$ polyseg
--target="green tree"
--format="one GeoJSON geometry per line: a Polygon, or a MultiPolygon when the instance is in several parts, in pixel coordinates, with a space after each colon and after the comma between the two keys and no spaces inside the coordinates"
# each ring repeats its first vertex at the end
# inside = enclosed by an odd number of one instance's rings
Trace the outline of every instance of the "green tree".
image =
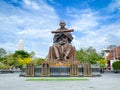
{"type": "Polygon", "coordinates": [[[26,51],[22,50],[18,50],[17,52],[16,50],[14,54],[13,52],[14,61],[15,59],[14,66],[16,67],[20,67],[21,69],[22,66],[18,61],[19,58],[23,59],[26,58],[30,58],[30,54],[26,51]]]}
{"type": "Polygon", "coordinates": [[[84,57],[85,53],[84,49],[79,49],[81,50],[77,50],[76,53],[77,60],[81,61],[79,62],[84,62],[84,57]]]}
{"type": "Polygon", "coordinates": [[[103,57],[102,56],[98,54],[94,48],[90,47],[87,47],[89,48],[79,50],[75,53],[77,53],[77,58],[81,63],[84,62],[88,62],[92,64],[96,64],[98,60],[99,60],[103,57]]]}
{"type": "Polygon", "coordinates": [[[42,64],[44,61],[44,59],[42,58],[37,58],[33,60],[34,65],[38,66],[42,64]]]}
{"type": "Polygon", "coordinates": [[[7,53],[5,49],[1,48],[0,49],[0,59],[4,57],[7,53]]]}
{"type": "Polygon", "coordinates": [[[30,52],[30,57],[33,58],[35,58],[35,52],[33,51],[30,52]]]}
{"type": "Polygon", "coordinates": [[[5,56],[5,60],[7,63],[7,65],[15,67],[18,66],[18,62],[17,62],[16,58],[15,58],[13,53],[11,53],[5,56]]]}
{"type": "Polygon", "coordinates": [[[115,71],[120,70],[120,60],[118,61],[113,62],[112,66],[114,70],[117,70],[115,71]]]}
{"type": "Polygon", "coordinates": [[[6,59],[5,56],[7,53],[5,49],[1,48],[0,49],[0,63],[2,63],[0,66],[1,69],[3,69],[7,68],[6,64],[7,66],[7,61],[4,60],[6,59]]]}
{"type": "Polygon", "coordinates": [[[30,54],[27,52],[23,50],[17,50],[19,51],[15,51],[14,56],[14,57],[21,58],[26,58],[30,57],[30,54]]]}
{"type": "Polygon", "coordinates": [[[98,63],[100,67],[101,68],[105,68],[107,61],[104,59],[100,59],[98,62],[98,63]]]}
{"type": "Polygon", "coordinates": [[[17,60],[14,56],[13,53],[12,53],[5,55],[1,60],[1,62],[5,65],[3,66],[12,67],[18,67],[19,65],[17,60]]]}

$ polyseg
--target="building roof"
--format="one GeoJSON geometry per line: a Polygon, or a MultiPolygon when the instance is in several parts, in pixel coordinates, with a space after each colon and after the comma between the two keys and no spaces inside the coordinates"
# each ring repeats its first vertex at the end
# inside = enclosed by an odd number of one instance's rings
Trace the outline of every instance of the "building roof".
{"type": "Polygon", "coordinates": [[[106,59],[109,60],[120,59],[120,46],[113,48],[108,55],[106,59]]]}

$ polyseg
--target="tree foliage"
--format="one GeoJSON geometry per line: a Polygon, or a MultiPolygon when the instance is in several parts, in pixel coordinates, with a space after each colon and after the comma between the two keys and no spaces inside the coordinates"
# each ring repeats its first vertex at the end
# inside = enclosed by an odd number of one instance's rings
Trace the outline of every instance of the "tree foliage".
{"type": "Polygon", "coordinates": [[[26,58],[30,57],[30,54],[27,52],[23,50],[17,50],[19,51],[15,51],[14,56],[14,57],[21,58],[26,58]]]}
{"type": "Polygon", "coordinates": [[[41,65],[44,60],[43,58],[37,58],[36,60],[35,56],[35,52],[33,51],[29,53],[27,51],[21,50],[16,51],[13,53],[6,54],[8,53],[2,48],[0,48],[0,61],[1,63],[0,68],[4,69],[14,67],[16,68],[19,67],[21,68],[22,66],[30,63],[34,63],[36,65],[41,65]]]}
{"type": "Polygon", "coordinates": [[[120,70],[120,61],[115,61],[112,65],[113,69],[116,70],[120,70]]]}
{"type": "Polygon", "coordinates": [[[100,59],[98,62],[98,63],[100,67],[101,68],[105,68],[107,61],[104,59],[100,59]]]}
{"type": "Polygon", "coordinates": [[[0,59],[4,57],[6,54],[7,53],[5,49],[1,48],[0,49],[0,59]]]}
{"type": "Polygon", "coordinates": [[[18,60],[19,64],[24,65],[32,63],[32,58],[25,58],[21,59],[23,58],[18,58],[18,60]]]}
{"type": "Polygon", "coordinates": [[[35,52],[33,51],[30,52],[30,57],[33,58],[35,57],[35,52]]]}
{"type": "Polygon", "coordinates": [[[77,59],[82,63],[84,62],[88,62],[92,64],[96,64],[98,60],[99,60],[103,57],[102,56],[98,54],[94,48],[91,47],[87,47],[89,48],[77,50],[76,53],[77,55],[77,59]]]}
{"type": "Polygon", "coordinates": [[[44,61],[44,59],[42,58],[38,58],[34,60],[33,61],[34,65],[37,66],[41,65],[44,61]]]}

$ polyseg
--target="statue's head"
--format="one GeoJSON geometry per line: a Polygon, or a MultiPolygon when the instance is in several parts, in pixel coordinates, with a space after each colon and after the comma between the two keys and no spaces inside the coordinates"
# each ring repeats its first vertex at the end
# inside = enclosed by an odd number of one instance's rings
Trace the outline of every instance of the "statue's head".
{"type": "Polygon", "coordinates": [[[61,21],[59,25],[60,25],[61,28],[64,28],[66,24],[65,21],[61,21]]]}

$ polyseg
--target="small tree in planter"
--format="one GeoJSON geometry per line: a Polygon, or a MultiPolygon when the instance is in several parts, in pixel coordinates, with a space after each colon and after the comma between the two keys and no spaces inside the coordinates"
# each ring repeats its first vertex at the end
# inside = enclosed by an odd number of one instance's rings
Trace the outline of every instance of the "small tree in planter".
{"type": "Polygon", "coordinates": [[[114,72],[118,72],[120,69],[120,61],[115,61],[112,65],[112,66],[114,70],[114,72]]]}
{"type": "Polygon", "coordinates": [[[100,72],[103,73],[104,71],[104,67],[105,69],[106,63],[107,63],[105,59],[102,59],[98,61],[98,63],[100,67],[100,72]]]}

